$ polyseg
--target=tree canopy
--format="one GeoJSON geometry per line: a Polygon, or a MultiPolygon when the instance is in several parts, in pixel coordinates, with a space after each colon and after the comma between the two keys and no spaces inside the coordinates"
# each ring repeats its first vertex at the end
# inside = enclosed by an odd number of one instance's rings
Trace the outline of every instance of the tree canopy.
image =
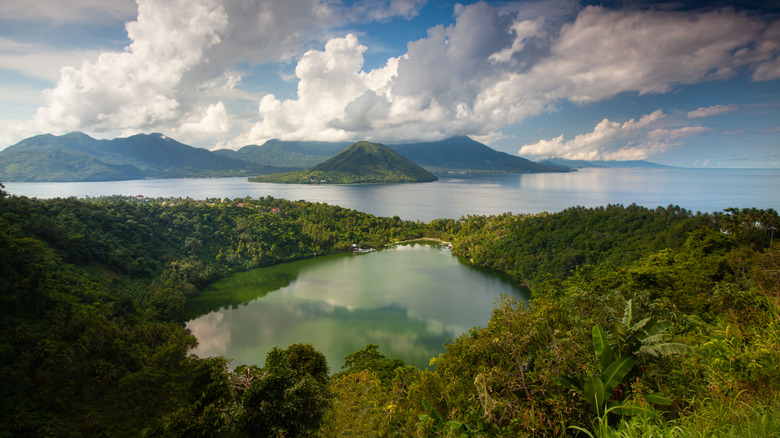
{"type": "Polygon", "coordinates": [[[780,314],[780,252],[776,238],[778,215],[774,210],[730,209],[721,214],[695,214],[675,206],[653,209],[616,205],[590,209],[577,207],[555,214],[476,216],[422,223],[374,216],[325,204],[266,198],[189,200],[120,198],[38,200],[9,195],[0,191],[0,436],[366,436],[558,436],[594,433],[604,436],[662,435],[672,429],[714,435],[769,436],[780,432],[779,408],[780,314]],[[423,237],[440,238],[454,243],[453,252],[470,258],[477,265],[507,272],[533,290],[529,303],[507,297],[495,304],[489,323],[453,339],[425,371],[381,354],[381,346],[371,345],[346,357],[343,369],[335,369],[312,344],[282,345],[269,352],[264,366],[232,364],[225,358],[197,358],[188,354],[196,341],[184,326],[183,304],[207,283],[234,272],[306,257],[423,237]]]}

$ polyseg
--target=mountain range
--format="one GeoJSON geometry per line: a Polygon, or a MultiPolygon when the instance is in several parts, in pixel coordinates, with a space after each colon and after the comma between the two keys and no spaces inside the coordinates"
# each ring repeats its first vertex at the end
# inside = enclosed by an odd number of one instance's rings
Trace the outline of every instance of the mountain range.
{"type": "MultiPolygon", "coordinates": [[[[249,176],[272,174],[310,168],[326,161],[351,144],[347,142],[287,141],[270,140],[261,146],[255,145],[245,146],[236,151],[223,149],[212,151],[183,144],[162,134],[142,134],[109,140],[98,140],[79,131],[59,136],[48,134],[31,137],[0,151],[0,181],[90,181],[159,178],[249,176]]],[[[410,161],[432,173],[461,172],[559,172],[573,170],[559,165],[542,164],[495,150],[468,137],[462,136],[434,142],[388,145],[392,149],[410,161]]]]}
{"type": "Polygon", "coordinates": [[[281,170],[271,166],[265,166],[216,154],[207,150],[186,145],[160,134],[142,134],[110,140],[97,140],[79,131],[60,136],[45,134],[26,139],[0,152],[0,180],[11,181],[82,181],[123,180],[145,178],[172,178],[195,177],[238,176],[262,173],[271,173],[281,170]]]}
{"type": "Polygon", "coordinates": [[[538,163],[513,155],[495,150],[466,136],[458,136],[434,142],[428,142],[388,145],[392,149],[419,165],[434,173],[460,172],[464,171],[479,172],[562,172],[561,167],[538,163]]]}
{"type": "Polygon", "coordinates": [[[437,180],[436,176],[384,145],[363,141],[351,145],[325,161],[306,170],[261,176],[249,179],[255,182],[294,183],[315,184],[371,184],[417,182],[428,182],[437,180]]]}
{"type": "MultiPolygon", "coordinates": [[[[466,136],[458,136],[439,141],[402,144],[390,144],[386,146],[418,165],[433,173],[464,172],[562,172],[561,166],[552,166],[535,162],[495,150],[466,136]]],[[[308,168],[326,160],[350,145],[349,142],[286,141],[269,140],[261,146],[253,145],[245,146],[236,151],[227,149],[216,150],[215,153],[229,157],[243,159],[251,162],[279,167],[287,167],[298,170],[308,168]]]]}

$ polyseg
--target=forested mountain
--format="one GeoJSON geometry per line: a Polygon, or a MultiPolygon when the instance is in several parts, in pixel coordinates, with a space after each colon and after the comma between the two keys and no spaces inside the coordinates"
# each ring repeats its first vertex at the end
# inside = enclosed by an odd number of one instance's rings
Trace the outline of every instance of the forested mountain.
{"type": "Polygon", "coordinates": [[[314,166],[327,160],[351,144],[351,142],[290,141],[282,141],[274,139],[265,142],[262,146],[254,145],[245,146],[236,151],[229,149],[220,149],[213,152],[233,158],[237,158],[258,164],[277,167],[286,169],[279,171],[294,170],[301,170],[314,166]]]}
{"type": "MultiPolygon", "coordinates": [[[[225,149],[211,151],[186,145],[160,134],[142,134],[110,140],[98,140],[78,131],[60,136],[48,134],[31,137],[0,151],[0,180],[13,181],[88,181],[157,178],[243,176],[261,175],[306,169],[324,162],[352,143],[345,142],[291,141],[269,140],[261,146],[247,145],[236,151],[225,149]]],[[[492,149],[467,137],[455,137],[441,141],[394,145],[388,146],[415,164],[433,172],[551,172],[572,171],[567,168],[536,163],[492,149]]]]}
{"type": "Polygon", "coordinates": [[[39,200],[7,195],[0,184],[0,436],[432,436],[574,436],[581,432],[604,437],[667,436],[777,436],[780,432],[780,333],[777,316],[780,312],[780,249],[777,242],[780,219],[774,210],[730,209],[721,214],[696,214],[676,206],[653,209],[618,205],[589,209],[576,207],[556,214],[475,216],[422,223],[374,216],[321,203],[264,198],[189,200],[117,198],[39,200]],[[349,251],[353,243],[372,247],[422,236],[451,240],[454,250],[480,266],[504,270],[533,289],[529,303],[507,299],[496,303],[489,322],[447,343],[434,368],[421,370],[380,354],[381,346],[371,345],[346,357],[341,372],[331,375],[342,364],[328,364],[315,345],[296,344],[271,350],[264,366],[230,364],[226,358],[198,358],[187,354],[195,340],[184,326],[183,304],[210,281],[236,271],[337,251],[349,251]]]}
{"type": "Polygon", "coordinates": [[[553,158],[540,161],[541,164],[571,168],[668,168],[672,167],[651,162],[644,160],[616,160],[612,161],[606,160],[571,160],[560,158],[553,158]]]}
{"type": "Polygon", "coordinates": [[[238,176],[277,171],[277,168],[263,166],[216,154],[204,149],[186,145],[160,134],[142,134],[110,140],[98,140],[79,132],[58,136],[48,134],[32,137],[0,151],[0,178],[7,181],[89,181],[134,179],[147,177],[160,178],[238,176]]]}
{"type": "Polygon", "coordinates": [[[567,171],[558,166],[553,166],[537,163],[520,157],[497,151],[466,136],[459,136],[439,141],[389,145],[389,147],[410,160],[434,173],[467,171],[488,172],[558,172],[567,171]]]}
{"type": "Polygon", "coordinates": [[[0,178],[11,181],[107,181],[137,179],[145,177],[143,171],[134,166],[128,164],[120,165],[107,163],[88,154],[72,150],[52,148],[29,149],[12,147],[0,152],[0,178]]]}
{"type": "Polygon", "coordinates": [[[261,176],[250,179],[250,181],[265,182],[317,184],[359,184],[413,182],[429,182],[437,179],[434,175],[383,145],[367,142],[359,142],[350,146],[329,159],[307,170],[271,175],[261,176]]]}

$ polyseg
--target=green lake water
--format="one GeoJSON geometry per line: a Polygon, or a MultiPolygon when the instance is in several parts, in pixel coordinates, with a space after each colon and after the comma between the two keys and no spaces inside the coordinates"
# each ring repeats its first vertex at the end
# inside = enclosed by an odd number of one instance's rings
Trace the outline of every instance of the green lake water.
{"type": "Polygon", "coordinates": [[[191,318],[187,325],[200,342],[194,353],[201,357],[221,355],[233,360],[232,365],[247,364],[264,365],[267,353],[275,346],[284,348],[295,343],[310,343],[327,357],[331,372],[339,371],[345,356],[370,344],[378,344],[383,355],[425,368],[431,358],[443,352],[442,344],[477,326],[486,326],[494,301],[504,293],[527,299],[528,291],[517,287],[511,280],[499,273],[477,268],[437,244],[417,243],[401,245],[371,253],[331,255],[242,272],[215,282],[199,296],[188,301],[186,309],[191,318]]]}

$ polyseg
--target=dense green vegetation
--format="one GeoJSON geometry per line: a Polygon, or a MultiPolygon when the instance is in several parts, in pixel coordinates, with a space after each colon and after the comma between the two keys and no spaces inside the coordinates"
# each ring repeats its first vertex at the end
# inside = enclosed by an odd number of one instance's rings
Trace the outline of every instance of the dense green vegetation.
{"type": "Polygon", "coordinates": [[[250,181],[259,182],[291,183],[304,184],[366,184],[412,182],[425,182],[436,181],[436,177],[384,145],[366,142],[358,142],[348,147],[329,159],[307,170],[268,175],[251,178],[250,181]]]}
{"type": "Polygon", "coordinates": [[[0,435],[63,436],[70,434],[136,435],[154,419],[183,408],[191,399],[191,376],[203,365],[186,354],[195,341],[184,328],[183,302],[205,283],[229,272],[330,252],[350,250],[353,243],[370,246],[422,236],[422,226],[392,218],[380,218],[332,206],[267,198],[256,200],[171,200],[141,201],[104,198],[93,200],[59,199],[44,201],[4,196],[0,203],[0,400],[0,435]]]}
{"type": "MultiPolygon", "coordinates": [[[[780,358],[780,273],[780,249],[773,241],[778,228],[777,212],[751,209],[728,211],[724,214],[698,215],[673,207],[653,211],[634,206],[612,206],[598,209],[573,208],[553,215],[470,217],[455,221],[434,221],[429,226],[451,236],[456,251],[471,256],[478,264],[506,269],[521,263],[512,273],[532,285],[532,299],[528,304],[508,298],[496,305],[488,327],[474,329],[451,342],[436,360],[436,370],[411,373],[401,369],[390,386],[381,383],[382,366],[369,373],[357,366],[354,376],[333,378],[337,408],[324,421],[341,424],[357,412],[369,412],[368,418],[380,418],[385,436],[552,436],[580,434],[601,436],[776,436],[780,430],[780,373],[775,365],[780,358]],[[360,389],[370,395],[365,403],[352,402],[350,396],[360,389]]],[[[365,434],[372,425],[353,421],[351,428],[363,427],[354,436],[365,434]]]]}
{"type": "Polygon", "coordinates": [[[695,214],[677,207],[649,209],[638,207],[573,208],[556,214],[483,216],[423,223],[383,218],[323,204],[269,198],[197,201],[177,199],[140,200],[115,198],[33,200],[0,192],[0,436],[551,436],[572,435],[629,436],[771,436],[780,433],[780,316],[780,249],[775,242],[779,218],[774,210],[732,209],[721,214],[695,214]],[[198,359],[187,355],[195,341],[183,326],[182,304],[206,283],[231,272],[329,252],[422,237],[437,237],[453,242],[454,250],[480,265],[505,271],[533,288],[529,304],[508,298],[496,303],[490,322],[451,341],[430,370],[421,370],[382,355],[380,346],[371,345],[345,358],[345,364],[327,364],[314,345],[281,346],[270,353],[264,367],[230,364],[223,358],[198,359]]]}

